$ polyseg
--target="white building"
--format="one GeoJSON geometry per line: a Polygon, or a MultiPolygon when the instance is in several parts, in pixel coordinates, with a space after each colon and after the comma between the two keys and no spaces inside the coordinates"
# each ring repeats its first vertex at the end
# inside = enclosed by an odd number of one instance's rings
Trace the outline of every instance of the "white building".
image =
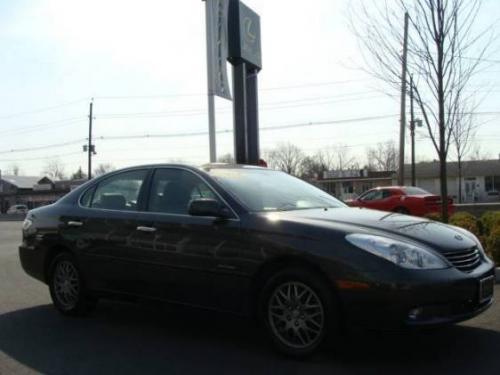
{"type": "MultiPolygon", "coordinates": [[[[462,162],[462,202],[483,202],[500,201],[499,195],[500,189],[500,159],[490,160],[466,161],[462,162]]],[[[420,187],[434,194],[440,194],[439,163],[437,160],[432,162],[423,162],[416,164],[416,186],[420,187]]],[[[458,202],[459,187],[458,168],[457,162],[447,162],[448,188],[448,195],[453,197],[455,202],[458,202]]],[[[405,185],[411,185],[411,165],[405,165],[405,185]]],[[[393,180],[393,184],[397,185],[397,180],[393,180]]]]}

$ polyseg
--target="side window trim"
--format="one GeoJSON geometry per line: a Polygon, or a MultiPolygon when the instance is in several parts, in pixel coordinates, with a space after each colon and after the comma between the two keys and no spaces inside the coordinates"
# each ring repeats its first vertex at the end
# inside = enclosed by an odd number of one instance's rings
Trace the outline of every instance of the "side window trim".
{"type": "Polygon", "coordinates": [[[93,185],[86,189],[85,190],[80,196],[78,200],[80,207],[89,208],[90,208],[94,195],[96,188],[98,184],[93,184],[93,185]],[[87,193],[90,193],[90,197],[87,205],[83,205],[82,203],[83,199],[87,193]]]}
{"type": "Polygon", "coordinates": [[[155,170],[156,169],[150,168],[147,171],[144,181],[139,192],[137,206],[137,212],[147,212],[148,204],[155,170]]]}
{"type": "Polygon", "coordinates": [[[149,179],[152,173],[152,168],[138,168],[128,170],[118,171],[97,182],[83,192],[80,196],[78,200],[78,205],[82,208],[94,210],[105,211],[128,212],[135,213],[140,212],[141,206],[142,195],[144,194],[145,184],[149,182],[149,179]],[[146,171],[145,176],[142,184],[140,189],[137,201],[137,210],[118,210],[106,208],[92,207],[92,203],[94,199],[95,193],[100,185],[105,181],[109,179],[122,173],[132,172],[134,171],[146,171]],[[82,200],[85,194],[90,191],[91,189],[92,191],[88,207],[83,205],[82,204],[82,200]]]}

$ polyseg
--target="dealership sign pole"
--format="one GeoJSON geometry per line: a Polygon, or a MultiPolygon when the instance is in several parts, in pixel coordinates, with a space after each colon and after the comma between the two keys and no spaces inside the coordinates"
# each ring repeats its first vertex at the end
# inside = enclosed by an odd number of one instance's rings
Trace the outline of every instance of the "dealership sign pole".
{"type": "Polygon", "coordinates": [[[262,66],[260,27],[260,16],[238,0],[206,0],[207,58],[208,101],[209,115],[209,128],[210,162],[216,161],[214,95],[232,100],[228,82],[226,61],[233,65],[233,107],[234,153],[236,164],[258,164],[259,160],[258,90],[257,75],[262,66]]]}
{"type": "Polygon", "coordinates": [[[238,164],[258,164],[259,158],[259,138],[257,75],[262,67],[261,42],[260,35],[260,17],[254,11],[238,0],[230,0],[229,7],[229,22],[228,26],[229,46],[229,54],[228,58],[233,67],[233,99],[235,159],[238,164]]]}
{"type": "Polygon", "coordinates": [[[226,63],[228,56],[228,32],[227,28],[228,22],[228,0],[206,0],[206,22],[207,64],[208,102],[209,128],[209,140],[210,162],[216,162],[216,136],[215,113],[215,95],[230,100],[231,96],[229,88],[226,63]]]}

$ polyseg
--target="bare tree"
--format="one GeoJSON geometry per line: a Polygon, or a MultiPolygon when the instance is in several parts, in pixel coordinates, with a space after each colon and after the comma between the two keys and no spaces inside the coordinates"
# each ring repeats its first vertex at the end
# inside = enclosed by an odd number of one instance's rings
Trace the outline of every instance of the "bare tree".
{"type": "Polygon", "coordinates": [[[281,143],[273,149],[269,150],[266,154],[266,158],[270,167],[272,168],[281,170],[289,174],[297,176],[301,176],[301,169],[303,161],[305,156],[302,150],[298,147],[290,143],[281,143]]]}
{"type": "Polygon", "coordinates": [[[86,179],[87,177],[87,176],[83,171],[81,165],[78,170],[74,173],[71,175],[71,179],[75,180],[78,179],[86,179]]]}
{"type": "Polygon", "coordinates": [[[468,159],[473,161],[488,160],[492,158],[491,154],[482,150],[484,149],[482,148],[480,143],[474,142],[473,141],[473,145],[471,147],[471,151],[468,159]]]}
{"type": "Polygon", "coordinates": [[[19,165],[16,163],[14,163],[9,166],[9,171],[12,175],[17,176],[19,176],[21,170],[19,165]]]}
{"type": "Polygon", "coordinates": [[[61,180],[65,178],[65,174],[64,167],[61,162],[57,159],[55,159],[48,162],[47,163],[43,171],[44,174],[48,177],[53,180],[61,180]]]}
{"type": "Polygon", "coordinates": [[[97,177],[101,175],[105,174],[114,170],[115,170],[115,168],[112,164],[108,163],[100,163],[94,170],[94,176],[97,177]]]}
{"type": "Polygon", "coordinates": [[[307,156],[302,160],[301,167],[301,178],[307,180],[322,178],[324,173],[324,172],[328,170],[319,160],[316,155],[312,156],[307,156]]]}
{"type": "Polygon", "coordinates": [[[492,37],[488,32],[473,33],[473,27],[481,5],[481,0],[426,0],[412,1],[408,0],[390,1],[371,1],[371,6],[367,8],[366,1],[360,2],[360,7],[352,12],[352,27],[359,39],[367,64],[366,71],[386,82],[399,90],[401,81],[400,70],[402,56],[403,32],[402,22],[405,11],[410,15],[410,29],[408,41],[408,69],[415,78],[414,87],[415,99],[424,119],[430,138],[439,158],[440,166],[440,187],[442,199],[442,217],[446,222],[448,218],[447,199],[448,192],[446,162],[453,129],[456,125],[462,111],[463,101],[475,93],[465,93],[471,79],[478,71],[492,37]]]}
{"type": "Polygon", "coordinates": [[[349,149],[347,145],[340,144],[338,145],[326,147],[318,151],[314,156],[323,167],[325,171],[332,170],[346,170],[359,169],[359,164],[354,156],[351,155],[349,149]]]}
{"type": "Polygon", "coordinates": [[[370,170],[385,171],[396,171],[398,163],[398,151],[395,145],[394,141],[388,141],[383,143],[378,143],[376,147],[369,148],[367,151],[368,167],[370,170]]]}
{"type": "Polygon", "coordinates": [[[360,166],[355,157],[350,154],[348,146],[344,145],[337,145],[333,146],[324,147],[311,156],[304,157],[301,168],[302,178],[308,179],[315,178],[322,178],[327,171],[338,170],[342,171],[360,169],[360,166]]]}
{"type": "Polygon", "coordinates": [[[458,182],[458,197],[459,203],[462,203],[462,191],[463,167],[462,161],[471,153],[474,143],[473,143],[477,126],[474,120],[474,116],[472,110],[458,116],[455,125],[452,129],[451,135],[455,153],[457,158],[458,182]]]}

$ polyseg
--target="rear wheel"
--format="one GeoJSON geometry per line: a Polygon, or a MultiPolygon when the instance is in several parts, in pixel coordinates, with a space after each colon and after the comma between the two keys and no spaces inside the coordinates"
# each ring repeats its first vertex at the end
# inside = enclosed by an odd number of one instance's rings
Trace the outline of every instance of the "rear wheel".
{"type": "Polygon", "coordinates": [[[83,316],[89,313],[95,307],[97,300],[88,295],[83,280],[82,276],[74,256],[65,252],[56,256],[51,264],[49,276],[49,287],[52,300],[54,305],[60,313],[70,316],[83,316]]]}
{"type": "Polygon", "coordinates": [[[267,282],[263,290],[261,301],[261,316],[268,333],[276,348],[282,353],[296,357],[302,357],[312,354],[318,349],[325,339],[328,331],[332,332],[332,328],[336,326],[336,318],[331,293],[324,283],[311,273],[300,269],[288,269],[278,273],[267,282]]]}

